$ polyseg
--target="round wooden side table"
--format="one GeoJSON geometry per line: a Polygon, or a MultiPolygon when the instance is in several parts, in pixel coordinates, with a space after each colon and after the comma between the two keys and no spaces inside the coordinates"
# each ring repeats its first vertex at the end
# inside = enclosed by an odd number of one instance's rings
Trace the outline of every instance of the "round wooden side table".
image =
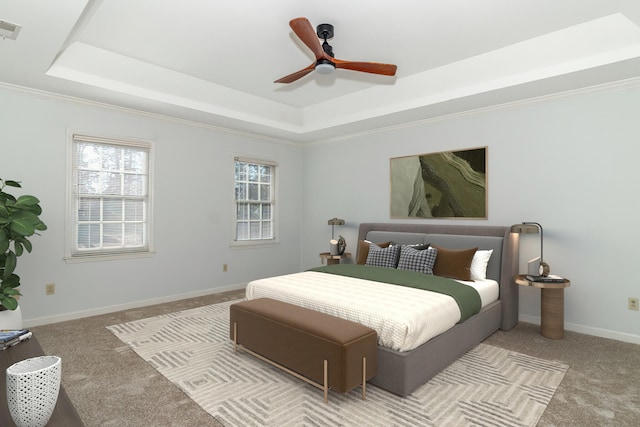
{"type": "Polygon", "coordinates": [[[571,283],[567,278],[560,282],[551,282],[533,281],[527,280],[526,275],[519,275],[515,277],[515,281],[518,285],[534,287],[541,289],[541,335],[547,338],[554,339],[562,339],[564,336],[564,288],[569,287],[571,283]]]}

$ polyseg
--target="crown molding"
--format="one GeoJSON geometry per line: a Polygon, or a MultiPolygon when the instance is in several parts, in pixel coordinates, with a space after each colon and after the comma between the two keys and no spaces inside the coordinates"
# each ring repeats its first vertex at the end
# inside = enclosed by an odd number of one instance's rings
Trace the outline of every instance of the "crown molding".
{"type": "Polygon", "coordinates": [[[183,118],[126,107],[48,91],[0,82],[0,88],[70,103],[119,112],[170,122],[182,125],[207,129],[225,133],[299,147],[353,140],[371,135],[420,126],[427,126],[433,124],[495,111],[508,110],[519,108],[523,106],[551,102],[560,99],[595,93],[640,87],[640,77],[627,79],[523,99],[447,114],[387,126],[375,127],[364,131],[348,132],[337,136],[317,139],[306,142],[298,142],[291,139],[279,138],[255,132],[250,132],[183,118]]]}

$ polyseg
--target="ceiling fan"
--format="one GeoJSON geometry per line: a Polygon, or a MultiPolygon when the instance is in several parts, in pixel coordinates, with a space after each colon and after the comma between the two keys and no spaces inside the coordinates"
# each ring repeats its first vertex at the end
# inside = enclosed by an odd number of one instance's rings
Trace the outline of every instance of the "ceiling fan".
{"type": "Polygon", "coordinates": [[[334,30],[332,24],[319,24],[316,32],[307,18],[301,17],[290,20],[290,26],[294,32],[307,47],[312,51],[316,58],[312,64],[303,69],[276,80],[274,83],[291,83],[301,78],[315,70],[322,74],[329,74],[337,68],[369,73],[391,76],[395,75],[397,69],[396,65],[370,62],[346,61],[334,58],[333,50],[326,40],[332,38],[334,34],[334,30]],[[321,46],[319,38],[324,40],[321,46]]]}

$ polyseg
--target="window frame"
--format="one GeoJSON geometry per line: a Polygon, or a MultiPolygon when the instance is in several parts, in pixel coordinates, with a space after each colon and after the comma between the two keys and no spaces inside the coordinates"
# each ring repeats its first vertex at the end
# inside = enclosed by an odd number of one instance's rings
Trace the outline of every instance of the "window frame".
{"type": "Polygon", "coordinates": [[[279,165],[276,161],[236,155],[232,157],[232,175],[233,179],[232,192],[232,213],[231,246],[240,248],[273,246],[279,243],[279,227],[277,203],[279,194],[278,187],[279,187],[278,170],[279,165]],[[241,240],[237,239],[237,234],[238,220],[237,216],[238,208],[238,200],[236,200],[236,163],[238,162],[254,164],[271,167],[271,183],[270,200],[271,212],[272,238],[268,239],[251,239],[241,240]]]}
{"type": "Polygon", "coordinates": [[[68,130],[67,157],[68,164],[67,168],[67,207],[65,241],[65,262],[70,263],[148,257],[154,255],[153,236],[153,185],[154,145],[153,141],[130,138],[121,138],[102,136],[96,136],[88,132],[75,132],[68,130]],[[84,142],[141,149],[147,152],[146,176],[147,180],[147,196],[141,198],[146,199],[146,221],[142,222],[145,227],[144,232],[146,236],[146,246],[138,248],[102,248],[83,251],[79,249],[77,244],[78,204],[79,196],[76,192],[74,179],[76,175],[76,165],[73,160],[77,142],[84,142]]]}

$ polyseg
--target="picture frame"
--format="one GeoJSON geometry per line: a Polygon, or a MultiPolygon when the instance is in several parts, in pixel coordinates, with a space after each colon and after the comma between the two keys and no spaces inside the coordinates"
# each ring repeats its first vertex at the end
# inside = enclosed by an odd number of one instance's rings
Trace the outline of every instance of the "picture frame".
{"type": "Polygon", "coordinates": [[[399,219],[416,218],[430,218],[487,219],[487,154],[488,146],[459,150],[438,152],[392,158],[390,160],[390,217],[399,219]]]}

